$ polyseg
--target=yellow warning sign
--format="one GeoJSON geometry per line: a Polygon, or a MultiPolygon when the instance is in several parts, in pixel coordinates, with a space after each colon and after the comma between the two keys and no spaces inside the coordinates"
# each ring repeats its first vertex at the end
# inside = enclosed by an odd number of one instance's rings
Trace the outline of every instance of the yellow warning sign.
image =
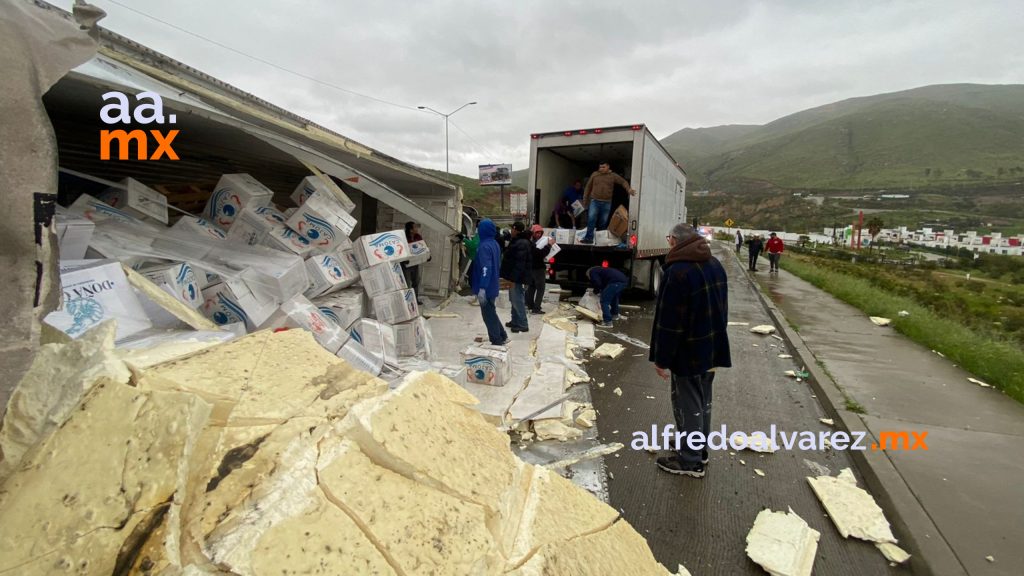
{"type": "Polygon", "coordinates": [[[731,227],[734,225],[734,221],[731,219],[727,219],[724,223],[725,226],[727,227],[731,227]]]}

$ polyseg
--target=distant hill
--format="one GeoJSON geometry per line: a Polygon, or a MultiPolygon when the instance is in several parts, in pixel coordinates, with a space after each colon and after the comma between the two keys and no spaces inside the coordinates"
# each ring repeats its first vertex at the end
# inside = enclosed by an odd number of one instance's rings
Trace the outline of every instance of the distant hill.
{"type": "MultiPolygon", "coordinates": [[[[463,204],[477,209],[483,216],[497,216],[508,215],[508,193],[513,190],[518,189],[515,185],[515,172],[513,172],[513,186],[505,186],[505,210],[501,211],[501,200],[498,186],[480,186],[478,179],[452,173],[450,177],[452,182],[462,187],[464,196],[463,204]]],[[[420,168],[424,171],[444,179],[446,175],[444,171],[420,168]]]]}
{"type": "Polygon", "coordinates": [[[1024,86],[955,84],[931,86],[904,91],[846,100],[792,114],[761,126],[738,125],[680,130],[661,141],[686,170],[691,180],[690,189],[704,188],[734,192],[754,190],[876,190],[880,188],[945,188],[1019,181],[1024,179],[1024,86]]]}

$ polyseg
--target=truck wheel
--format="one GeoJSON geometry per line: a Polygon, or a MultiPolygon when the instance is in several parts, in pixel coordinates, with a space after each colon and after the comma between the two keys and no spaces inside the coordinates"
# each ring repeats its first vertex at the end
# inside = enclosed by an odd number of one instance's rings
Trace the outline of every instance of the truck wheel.
{"type": "Polygon", "coordinates": [[[650,281],[649,282],[651,296],[656,298],[661,286],[663,278],[663,274],[662,267],[663,263],[660,258],[651,263],[650,281]]]}

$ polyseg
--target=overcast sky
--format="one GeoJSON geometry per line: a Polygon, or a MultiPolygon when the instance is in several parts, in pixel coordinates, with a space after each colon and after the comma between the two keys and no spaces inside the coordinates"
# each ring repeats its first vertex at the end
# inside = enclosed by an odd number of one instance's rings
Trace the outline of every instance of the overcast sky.
{"type": "MultiPolygon", "coordinates": [[[[660,139],[684,127],[763,123],[806,108],[848,98],[942,83],[1024,83],[1024,53],[1021,36],[1024,6],[1019,0],[965,2],[961,0],[883,1],[557,1],[423,0],[407,1],[291,0],[118,0],[132,8],[281,67],[401,106],[349,94],[268,66],[139,15],[108,0],[92,0],[109,14],[101,25],[376,149],[423,167],[445,169],[444,119],[415,109],[422,104],[447,113],[470,101],[479,102],[450,117],[451,171],[476,177],[478,163],[511,163],[516,170],[527,167],[529,133],[645,122],[660,139]]],[[[53,2],[68,10],[72,0],[53,2]]]]}

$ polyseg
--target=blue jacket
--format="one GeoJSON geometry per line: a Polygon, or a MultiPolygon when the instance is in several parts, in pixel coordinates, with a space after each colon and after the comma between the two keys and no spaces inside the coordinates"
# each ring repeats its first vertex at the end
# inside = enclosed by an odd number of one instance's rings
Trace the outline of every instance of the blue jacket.
{"type": "Polygon", "coordinates": [[[496,299],[499,292],[499,273],[501,258],[501,251],[498,243],[495,239],[497,231],[496,227],[490,219],[484,219],[479,222],[478,230],[479,244],[473,264],[471,275],[471,287],[474,295],[478,294],[481,289],[485,290],[488,299],[496,299]]]}
{"type": "Polygon", "coordinates": [[[719,261],[712,256],[705,240],[699,237],[683,245],[677,245],[669,254],[663,270],[663,282],[659,290],[653,326],[649,359],[661,368],[668,368],[676,376],[692,376],[702,374],[714,367],[731,367],[731,357],[727,329],[728,307],[728,285],[726,273],[719,261]]]}
{"type": "Polygon", "coordinates": [[[614,268],[594,267],[589,270],[588,274],[591,286],[599,293],[608,285],[614,283],[619,282],[628,284],[629,278],[622,272],[614,268]]]}

